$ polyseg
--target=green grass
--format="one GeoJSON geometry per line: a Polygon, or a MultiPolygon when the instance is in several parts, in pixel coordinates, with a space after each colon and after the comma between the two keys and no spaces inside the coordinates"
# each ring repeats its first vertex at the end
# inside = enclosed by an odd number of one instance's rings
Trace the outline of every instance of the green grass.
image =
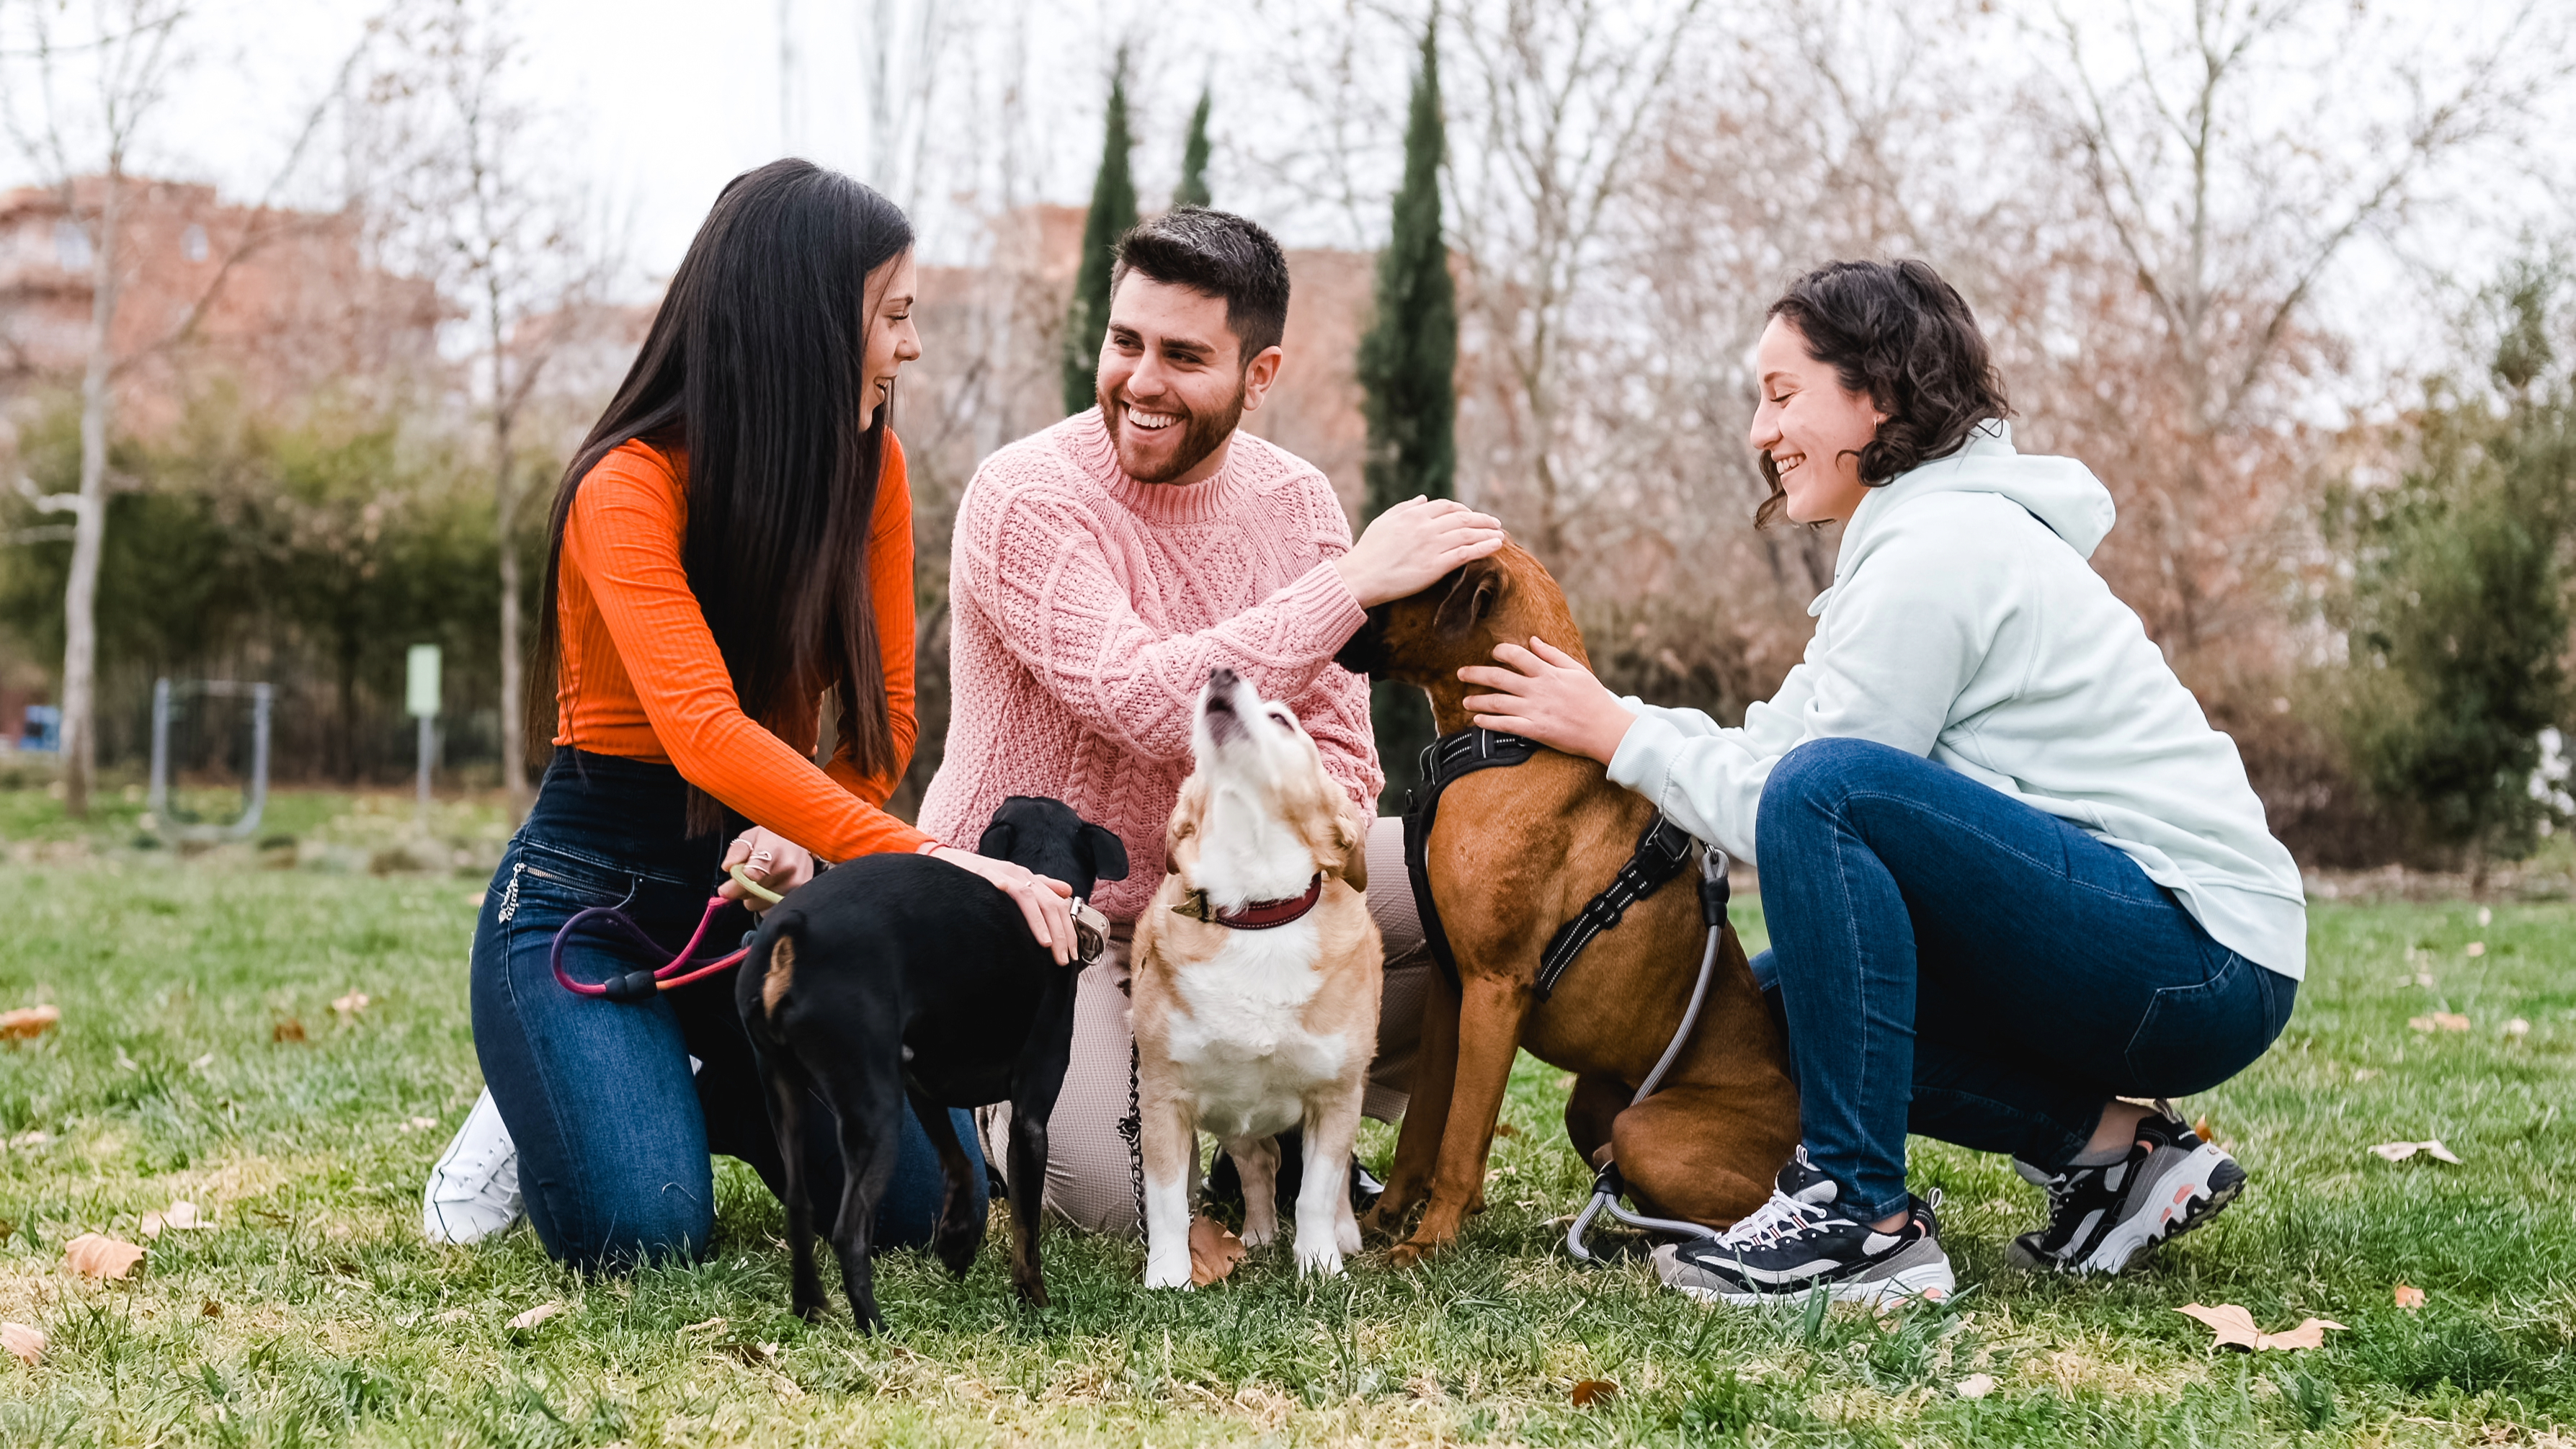
{"type": "Polygon", "coordinates": [[[2189,1102],[2250,1168],[2254,1187],[2226,1216],[2123,1281],[2081,1285],[2013,1273],[2000,1249],[2037,1220],[2039,1198],[1998,1160],[1918,1143],[1916,1187],[1944,1189],[1948,1242],[1968,1289],[1943,1312],[1714,1312],[1658,1290],[1642,1266],[1580,1272],[1555,1247],[1585,1183],[1558,1126],[1561,1074],[1523,1059],[1485,1215],[1426,1271],[1392,1274],[1373,1251],[1339,1282],[1300,1283],[1280,1249],[1257,1255],[1215,1290],[1145,1295],[1140,1247],[1049,1233],[1050,1311],[1019,1310],[994,1244],[962,1284],[917,1254],[885,1259],[878,1282],[894,1333],[863,1340],[839,1317],[810,1329],[788,1315],[781,1212],[744,1170],[721,1172],[718,1253],[702,1264],[589,1280],[554,1269],[524,1229],[481,1250],[432,1249],[417,1233],[420,1181],[479,1087],[464,1005],[474,882],[451,874],[376,877],[120,848],[0,864],[0,1006],[57,1002],[61,1029],[0,1056],[0,1319],[42,1326],[53,1342],[38,1368],[0,1358],[0,1445],[709,1445],[1277,1442],[2209,1444],[2530,1444],[2576,1421],[2576,1146],[2566,1114],[2576,1034],[2576,906],[2452,904],[2318,907],[2311,980],[2284,1041],[2243,1079],[2189,1102]],[[63,1243],[85,1230],[139,1237],[139,1216],[183,1197],[212,1213],[212,1231],[164,1234],[130,1283],[90,1284],[62,1268],[63,1243]],[[2174,1306],[2239,1302],[2270,1328],[2318,1315],[2350,1326],[2313,1354],[2229,1354],[2174,1306]],[[2466,1163],[2380,1162],[2370,1143],[2441,1137],[2466,1163]],[[2407,1020],[2439,1009],[2468,1015],[2471,1031],[2417,1033],[2407,1020]],[[1618,1384],[1616,1397],[1577,1409],[1568,1389],[1592,1377],[1618,1384]],[[565,1310],[530,1333],[506,1328],[514,1313],[551,1301],[565,1310]],[[346,1022],[328,1004],[354,987],[373,1003],[346,1022]],[[1988,1398],[1959,1398],[1959,1382],[1981,1372],[1999,1381],[1988,1398]],[[2421,1311],[2394,1306],[2398,1281],[2427,1290],[2421,1311]],[[291,1017],[308,1039],[272,1040],[291,1017]]]}

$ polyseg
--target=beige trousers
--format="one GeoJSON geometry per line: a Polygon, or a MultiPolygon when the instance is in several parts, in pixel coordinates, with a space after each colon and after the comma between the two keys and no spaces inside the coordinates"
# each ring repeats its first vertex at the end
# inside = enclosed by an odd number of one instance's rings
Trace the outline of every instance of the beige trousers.
{"type": "MultiPolygon", "coordinates": [[[[1078,983],[1071,1056],[1061,1094],[1051,1118],[1044,1202],[1049,1214],[1088,1232],[1142,1237],[1143,1182],[1134,1048],[1128,1001],[1130,926],[1121,922],[1101,958],[1085,970],[1078,983]]],[[[1432,965],[1424,940],[1404,863],[1401,819],[1383,816],[1373,822],[1367,844],[1368,906],[1384,940],[1385,962],[1377,1048],[1363,1104],[1366,1115],[1388,1123],[1403,1115],[1419,1041],[1421,1012],[1432,965]]],[[[1006,1165],[1009,1107],[1005,1104],[977,1112],[988,1159],[998,1173],[1006,1165]]]]}

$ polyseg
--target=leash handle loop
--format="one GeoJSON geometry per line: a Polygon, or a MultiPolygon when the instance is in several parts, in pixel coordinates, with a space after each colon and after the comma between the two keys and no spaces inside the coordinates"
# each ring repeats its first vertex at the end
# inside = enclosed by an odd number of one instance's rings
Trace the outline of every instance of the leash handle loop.
{"type": "Polygon", "coordinates": [[[573,980],[563,963],[564,946],[578,927],[597,917],[613,925],[646,949],[658,951],[661,947],[619,907],[610,906],[589,907],[575,913],[556,932],[550,946],[550,968],[559,985],[573,994],[625,1003],[648,1001],[660,992],[691,983],[737,964],[749,954],[749,944],[708,963],[691,959],[717,916],[730,903],[721,897],[711,898],[692,937],[670,962],[657,970],[625,972],[597,984],[573,980]]]}

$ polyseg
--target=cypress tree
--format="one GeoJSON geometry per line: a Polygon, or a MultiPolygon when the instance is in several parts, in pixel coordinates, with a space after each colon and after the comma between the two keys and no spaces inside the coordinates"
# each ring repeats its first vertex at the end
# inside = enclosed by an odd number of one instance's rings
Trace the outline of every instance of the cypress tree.
{"type": "Polygon", "coordinates": [[[1204,88],[1193,113],[1185,143],[1180,183],[1174,195],[1174,206],[1210,206],[1212,199],[1205,175],[1211,148],[1207,127],[1211,109],[1212,96],[1208,88],[1204,88]]]}
{"type": "MultiPolygon", "coordinates": [[[[1364,393],[1369,445],[1365,471],[1368,518],[1413,496],[1452,497],[1455,466],[1453,380],[1458,342],[1456,298],[1443,235],[1439,175],[1446,140],[1437,79],[1436,13],[1422,40],[1407,129],[1405,178],[1393,204],[1391,241],[1379,257],[1375,323],[1360,344],[1356,371],[1364,393]]],[[[1418,783],[1418,751],[1434,737],[1427,696],[1411,686],[1380,682],[1373,687],[1373,724],[1391,796],[1418,783]]]]}
{"type": "Polygon", "coordinates": [[[1097,358],[1110,308],[1114,243],[1139,221],[1138,205],[1130,171],[1131,138],[1124,87],[1126,57],[1121,53],[1112,80],[1105,125],[1104,148],[1084,229],[1081,255],[1066,324],[1062,364],[1065,408],[1069,415],[1091,407],[1095,403],[1097,358]]]}

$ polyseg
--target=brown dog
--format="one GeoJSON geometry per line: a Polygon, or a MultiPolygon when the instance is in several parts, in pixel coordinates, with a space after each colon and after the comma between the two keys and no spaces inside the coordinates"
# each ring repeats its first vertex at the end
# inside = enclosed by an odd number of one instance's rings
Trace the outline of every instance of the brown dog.
{"type": "MultiPolygon", "coordinates": [[[[1687,877],[1631,907],[1621,925],[1596,937],[1543,1005],[1533,992],[1541,955],[1552,935],[1611,880],[1656,812],[1649,801],[1608,781],[1601,764],[1543,749],[1523,764],[1465,774],[1446,790],[1425,853],[1430,886],[1460,970],[1463,994],[1437,973],[1424,1009],[1421,1056],[1388,1187],[1363,1226],[1392,1233],[1426,1197],[1430,1205],[1392,1260],[1404,1267],[1453,1239],[1480,1198],[1492,1136],[1517,1047],[1577,1076],[1564,1118],[1574,1149],[1597,1166],[1614,1153],[1631,1195],[1646,1213],[1723,1226],[1762,1204],[1799,1140],[1798,1100],[1783,1039],[1755,984],[1731,924],[1725,930],[1709,999],[1691,1040],[1654,1096],[1631,1108],[1630,1098],[1680,1025],[1706,938],[1687,877]]],[[[1496,643],[1540,637],[1589,663],[1561,589],[1531,554],[1509,545],[1412,597],[1379,607],[1337,659],[1345,668],[1425,688],[1442,734],[1470,728],[1459,667],[1490,663],[1496,643]]]]}

